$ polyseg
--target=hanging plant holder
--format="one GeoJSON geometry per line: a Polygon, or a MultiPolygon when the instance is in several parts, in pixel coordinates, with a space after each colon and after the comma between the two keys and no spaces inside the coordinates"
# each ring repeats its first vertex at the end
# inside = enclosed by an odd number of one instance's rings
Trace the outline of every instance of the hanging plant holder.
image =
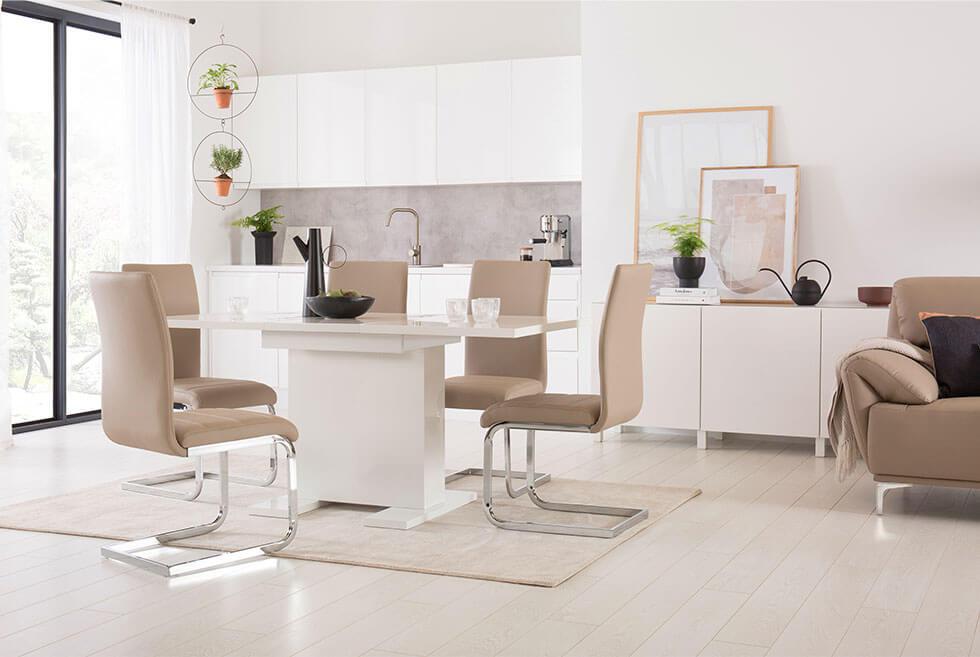
{"type": "Polygon", "coordinates": [[[220,34],[218,43],[205,49],[194,59],[189,68],[186,83],[188,95],[192,105],[202,114],[220,122],[220,129],[204,137],[195,150],[192,161],[195,185],[198,191],[207,201],[224,209],[241,201],[250,189],[252,176],[252,163],[246,146],[234,133],[234,119],[249,109],[254,101],[259,85],[259,73],[254,60],[246,51],[232,44],[225,43],[224,34],[220,34]],[[218,174],[206,178],[207,165],[203,162],[202,147],[211,143],[211,167],[218,174]],[[247,79],[254,81],[254,89],[241,89],[239,85],[240,65],[249,69],[247,79]],[[235,100],[241,96],[241,103],[235,100]],[[247,171],[247,177],[241,175],[247,171]]]}

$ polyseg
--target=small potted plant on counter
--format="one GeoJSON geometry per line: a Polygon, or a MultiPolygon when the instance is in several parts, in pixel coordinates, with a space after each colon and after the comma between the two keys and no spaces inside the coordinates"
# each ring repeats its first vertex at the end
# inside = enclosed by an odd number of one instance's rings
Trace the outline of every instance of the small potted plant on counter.
{"type": "Polygon", "coordinates": [[[220,174],[214,178],[216,189],[217,196],[226,197],[229,195],[233,180],[228,174],[241,166],[243,153],[241,149],[236,149],[220,144],[212,146],[212,157],[211,168],[220,174]]]}
{"type": "Polygon", "coordinates": [[[278,212],[282,205],[278,205],[270,208],[263,209],[252,215],[244,217],[232,222],[232,226],[241,228],[252,229],[255,246],[255,265],[273,265],[273,241],[276,234],[273,227],[281,222],[284,216],[278,212]]]}
{"type": "Polygon", "coordinates": [[[700,224],[705,221],[710,223],[710,219],[699,217],[690,217],[683,215],[676,221],[657,224],[654,228],[668,234],[672,239],[672,249],[676,254],[673,259],[673,270],[678,279],[678,287],[698,288],[699,280],[705,269],[705,257],[697,255],[708,247],[700,235],[700,224]]]}
{"type": "Polygon", "coordinates": [[[237,68],[236,64],[223,63],[212,65],[200,76],[198,92],[208,89],[212,89],[216,104],[219,109],[229,108],[233,92],[239,90],[237,68]]]}

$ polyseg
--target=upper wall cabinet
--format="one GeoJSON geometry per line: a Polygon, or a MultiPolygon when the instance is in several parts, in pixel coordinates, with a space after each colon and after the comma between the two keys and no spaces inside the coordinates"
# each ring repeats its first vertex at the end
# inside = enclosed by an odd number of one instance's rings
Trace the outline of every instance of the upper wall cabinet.
{"type": "MultiPolygon", "coordinates": [[[[261,76],[257,93],[251,107],[232,123],[234,132],[241,138],[247,149],[252,163],[252,175],[251,186],[257,188],[297,187],[297,76],[292,75],[261,76]]],[[[246,81],[241,87],[251,88],[246,81]]]]}
{"type": "Polygon", "coordinates": [[[368,185],[424,185],[437,183],[436,150],[436,135],[437,73],[435,66],[370,70],[365,72],[366,134],[366,176],[368,185]]]}
{"type": "Polygon", "coordinates": [[[510,180],[510,85],[511,65],[509,61],[498,61],[438,66],[438,180],[440,184],[464,183],[505,182],[510,180]]]}
{"type": "Polygon", "coordinates": [[[298,181],[300,187],[356,186],[365,184],[365,74],[362,70],[297,75],[298,123],[299,138],[297,147],[298,181]]]}
{"type": "Polygon", "coordinates": [[[568,57],[516,60],[512,62],[511,141],[512,145],[511,176],[514,181],[553,181],[581,179],[582,117],[581,108],[581,58],[568,57]]]}

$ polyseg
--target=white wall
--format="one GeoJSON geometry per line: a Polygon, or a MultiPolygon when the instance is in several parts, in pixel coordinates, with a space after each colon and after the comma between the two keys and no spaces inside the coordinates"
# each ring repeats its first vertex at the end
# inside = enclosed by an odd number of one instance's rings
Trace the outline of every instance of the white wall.
{"type": "Polygon", "coordinates": [[[980,3],[669,3],[585,2],[581,13],[584,115],[583,178],[583,235],[584,291],[586,301],[602,299],[614,264],[632,261],[637,112],[645,110],[770,104],[775,106],[773,162],[801,165],[799,257],[825,259],[835,272],[828,300],[855,300],[858,284],[890,283],[901,276],[929,274],[980,274],[980,87],[975,84],[979,45],[980,3]]]}
{"type": "Polygon", "coordinates": [[[268,2],[262,3],[262,32],[263,72],[273,74],[437,64],[579,54],[579,3],[572,1],[520,2],[493,1],[402,2],[268,2]]]}

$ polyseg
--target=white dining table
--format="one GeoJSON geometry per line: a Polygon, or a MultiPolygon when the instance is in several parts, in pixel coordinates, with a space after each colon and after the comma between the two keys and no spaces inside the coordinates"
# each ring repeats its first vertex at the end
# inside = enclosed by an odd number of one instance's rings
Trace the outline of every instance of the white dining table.
{"type": "MultiPolygon", "coordinates": [[[[287,313],[245,314],[212,313],[168,317],[170,328],[182,328],[260,331],[262,347],[288,351],[288,418],[298,427],[297,464],[301,514],[331,502],[384,507],[364,520],[367,526],[407,529],[446,513],[475,499],[474,492],[445,489],[445,346],[469,337],[516,339],[577,327],[577,320],[530,316],[502,316],[492,323],[454,322],[443,316],[413,316],[402,314],[370,313],[352,321],[312,318],[287,313]]],[[[254,514],[280,516],[285,513],[285,497],[252,508],[254,514]]],[[[481,441],[482,434],[474,432],[474,441],[481,441]]]]}

